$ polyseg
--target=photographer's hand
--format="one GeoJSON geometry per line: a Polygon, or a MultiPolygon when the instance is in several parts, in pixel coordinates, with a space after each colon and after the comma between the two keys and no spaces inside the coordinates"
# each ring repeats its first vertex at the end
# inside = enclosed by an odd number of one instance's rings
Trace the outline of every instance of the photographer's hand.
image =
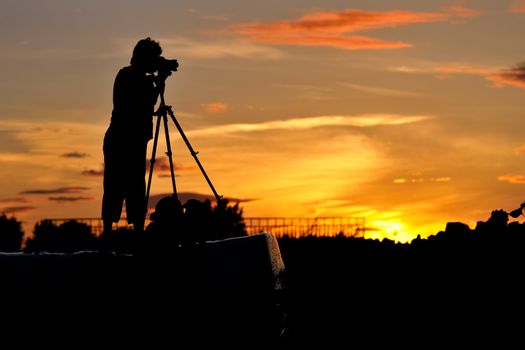
{"type": "Polygon", "coordinates": [[[154,81],[155,83],[155,87],[157,95],[158,97],[158,95],[163,93],[165,89],[165,82],[168,76],[172,74],[171,73],[170,71],[168,75],[166,72],[159,72],[155,77],[154,81]]]}
{"type": "Polygon", "coordinates": [[[168,76],[168,75],[163,74],[159,73],[156,77],[155,75],[155,86],[159,88],[159,87],[163,87],[162,88],[165,86],[165,82],[168,76]]]}

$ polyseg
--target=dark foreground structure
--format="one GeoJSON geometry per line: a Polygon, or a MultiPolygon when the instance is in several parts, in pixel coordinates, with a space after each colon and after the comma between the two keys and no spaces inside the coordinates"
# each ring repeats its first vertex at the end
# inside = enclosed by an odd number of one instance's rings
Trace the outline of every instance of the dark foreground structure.
{"type": "Polygon", "coordinates": [[[0,272],[2,279],[3,320],[9,320],[9,327],[1,329],[3,340],[22,330],[26,336],[16,337],[17,342],[25,343],[30,340],[40,346],[71,345],[73,349],[78,345],[114,345],[120,348],[142,344],[148,349],[168,348],[197,349],[209,347],[235,349],[278,349],[286,315],[283,302],[285,292],[283,282],[284,267],[275,237],[266,233],[246,237],[207,242],[200,245],[181,247],[169,254],[114,255],[110,253],[90,252],[39,254],[0,254],[0,272]]]}
{"type": "Polygon", "coordinates": [[[474,231],[463,223],[448,223],[446,230],[426,239],[417,239],[408,244],[398,244],[387,240],[379,241],[339,237],[327,238],[284,239],[279,241],[288,277],[289,311],[288,327],[290,348],[345,349],[409,348],[422,349],[445,348],[505,348],[522,347],[525,342],[525,285],[522,280],[525,273],[525,224],[490,221],[480,222],[474,231]]]}
{"type": "Polygon", "coordinates": [[[115,254],[95,252],[79,252],[71,254],[0,254],[0,273],[2,277],[2,320],[9,320],[9,327],[0,329],[3,340],[22,330],[23,335],[15,337],[18,342],[70,346],[75,344],[116,347],[139,346],[150,349],[170,347],[180,349],[287,349],[464,348],[522,348],[525,341],[525,289],[523,281],[525,270],[525,225],[495,218],[480,224],[473,230],[461,223],[449,223],[445,231],[425,239],[417,239],[408,244],[341,237],[327,238],[283,238],[276,242],[273,236],[264,234],[197,245],[167,254],[115,254]]]}

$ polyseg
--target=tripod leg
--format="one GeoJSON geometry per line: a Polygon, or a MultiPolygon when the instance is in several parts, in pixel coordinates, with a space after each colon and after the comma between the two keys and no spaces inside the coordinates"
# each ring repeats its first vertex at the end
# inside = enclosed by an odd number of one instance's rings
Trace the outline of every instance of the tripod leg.
{"type": "Polygon", "coordinates": [[[166,155],[168,155],[170,168],[173,193],[174,198],[178,200],[178,196],[177,193],[175,180],[174,169],[172,158],[172,154],[170,141],[169,134],[167,116],[165,113],[162,117],[163,117],[165,134],[166,138],[166,142],[167,150],[166,155]]]}
{"type": "Polygon", "coordinates": [[[202,173],[211,189],[215,197],[218,202],[221,200],[222,196],[219,195],[215,189],[204,169],[197,156],[198,152],[195,152],[192,147],[184,132],[182,128],[176,119],[175,116],[172,111],[171,108],[168,108],[168,113],[169,113],[172,120],[176,126],[184,141],[202,173]]]}
{"type": "Polygon", "coordinates": [[[152,155],[150,161],[150,169],[148,178],[147,191],[146,189],[145,211],[147,214],[149,196],[151,187],[152,177],[154,167],[156,150],[158,141],[158,138],[160,126],[160,117],[158,117],[155,131],[154,140],[152,151],[152,155]]]}

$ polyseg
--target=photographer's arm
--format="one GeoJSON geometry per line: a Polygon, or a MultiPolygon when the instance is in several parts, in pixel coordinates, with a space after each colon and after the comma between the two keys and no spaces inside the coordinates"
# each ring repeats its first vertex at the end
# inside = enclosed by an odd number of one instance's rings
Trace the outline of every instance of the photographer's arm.
{"type": "Polygon", "coordinates": [[[165,87],[165,82],[167,78],[167,77],[171,75],[170,71],[169,74],[160,73],[156,75],[154,79],[155,87],[155,104],[157,103],[158,97],[162,95],[164,93],[165,87]]]}

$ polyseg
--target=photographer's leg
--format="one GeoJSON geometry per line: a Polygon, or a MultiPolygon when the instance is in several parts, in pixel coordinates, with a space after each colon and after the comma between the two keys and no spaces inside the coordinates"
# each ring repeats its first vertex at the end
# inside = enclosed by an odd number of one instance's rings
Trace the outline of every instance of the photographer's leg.
{"type": "Polygon", "coordinates": [[[126,208],[128,219],[128,223],[133,224],[135,231],[143,233],[146,214],[146,198],[145,200],[146,186],[145,178],[146,172],[146,151],[147,143],[135,146],[135,149],[130,150],[128,162],[127,184],[126,185],[126,208]]]}
{"type": "Polygon", "coordinates": [[[114,145],[119,143],[114,141],[114,137],[108,129],[105,136],[103,148],[104,160],[103,196],[102,203],[102,215],[104,233],[112,231],[113,222],[117,223],[120,219],[124,197],[121,178],[124,177],[121,170],[123,167],[121,156],[122,150],[114,145]]]}
{"type": "Polygon", "coordinates": [[[111,232],[112,231],[112,227],[113,223],[111,220],[103,220],[103,234],[106,234],[111,232]]]}

